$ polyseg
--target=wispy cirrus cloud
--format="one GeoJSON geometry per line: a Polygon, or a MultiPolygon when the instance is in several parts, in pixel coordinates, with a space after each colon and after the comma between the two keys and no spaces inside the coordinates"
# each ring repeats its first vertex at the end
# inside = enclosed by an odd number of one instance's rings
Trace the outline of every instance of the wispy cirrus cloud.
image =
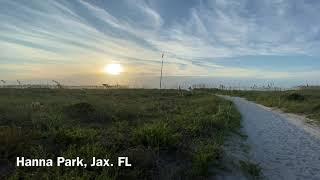
{"type": "Polygon", "coordinates": [[[314,70],[310,75],[306,70],[298,73],[291,71],[301,65],[319,67],[318,63],[310,60],[320,56],[320,25],[318,17],[320,10],[320,2],[314,1],[268,0],[257,1],[247,0],[182,1],[181,9],[178,2],[148,0],[142,1],[123,0],[119,1],[80,0],[70,1],[55,0],[49,1],[37,1],[14,0],[0,2],[0,57],[1,61],[0,74],[6,70],[5,77],[10,78],[19,78],[14,74],[18,71],[25,77],[34,77],[34,73],[42,71],[44,78],[47,71],[49,77],[59,74],[63,78],[72,73],[91,73],[98,72],[103,65],[114,61],[123,63],[129,67],[127,73],[134,75],[144,74],[157,75],[161,52],[166,52],[166,75],[195,76],[262,78],[276,78],[283,79],[297,76],[306,77],[311,77],[318,72],[314,70]],[[243,57],[263,58],[270,68],[266,69],[262,66],[255,66],[243,57]],[[279,61],[287,62],[287,66],[278,69],[273,57],[278,57],[279,61]],[[302,59],[294,64],[290,64],[291,57],[298,57],[302,59]],[[240,59],[243,65],[238,67],[236,63],[226,63],[230,61],[240,59]],[[167,12],[168,6],[178,12],[167,12]],[[61,65],[65,66],[63,72],[58,70],[61,65]]]}

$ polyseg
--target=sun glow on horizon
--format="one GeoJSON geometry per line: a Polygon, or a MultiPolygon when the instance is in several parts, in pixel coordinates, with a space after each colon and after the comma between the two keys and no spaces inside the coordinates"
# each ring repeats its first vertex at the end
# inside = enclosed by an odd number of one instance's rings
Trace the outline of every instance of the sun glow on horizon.
{"type": "Polygon", "coordinates": [[[104,67],[104,72],[108,74],[114,75],[118,75],[123,72],[123,68],[121,64],[109,64],[104,67]]]}

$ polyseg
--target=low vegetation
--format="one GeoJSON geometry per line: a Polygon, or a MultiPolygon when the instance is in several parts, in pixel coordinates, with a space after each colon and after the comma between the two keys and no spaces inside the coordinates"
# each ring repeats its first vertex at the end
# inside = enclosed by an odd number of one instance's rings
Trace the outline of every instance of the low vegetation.
{"type": "Polygon", "coordinates": [[[243,97],[251,101],[254,101],[269,107],[275,107],[280,109],[286,112],[300,114],[305,115],[309,118],[313,119],[320,123],[320,89],[302,89],[300,90],[276,91],[240,91],[232,90],[234,91],[210,90],[206,90],[214,93],[225,94],[227,95],[243,97]]]}
{"type": "Polygon", "coordinates": [[[0,178],[17,179],[48,179],[52,177],[59,179],[195,179],[204,179],[210,175],[209,167],[220,168],[223,154],[222,144],[226,135],[240,127],[240,115],[236,110],[232,103],[205,92],[184,92],[173,90],[135,90],[131,89],[103,90],[22,89],[0,89],[0,178]],[[111,158],[112,162],[119,156],[128,156],[132,167],[52,167],[15,167],[16,156],[31,158],[50,158],[54,159],[59,156],[69,158],[82,157],[90,163],[92,157],[103,158],[111,158]]]}
{"type": "Polygon", "coordinates": [[[261,167],[257,164],[247,161],[239,161],[240,166],[243,172],[245,172],[250,178],[251,179],[261,179],[262,177],[262,171],[261,167]]]}

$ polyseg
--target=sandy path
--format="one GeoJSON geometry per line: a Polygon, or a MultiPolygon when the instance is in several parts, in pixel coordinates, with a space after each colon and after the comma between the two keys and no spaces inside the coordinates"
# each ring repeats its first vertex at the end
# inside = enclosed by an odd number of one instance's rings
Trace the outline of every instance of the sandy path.
{"type": "Polygon", "coordinates": [[[292,180],[297,179],[320,179],[320,131],[304,123],[300,120],[284,113],[273,111],[269,108],[267,108],[237,97],[225,97],[233,101],[242,115],[243,120],[242,124],[244,133],[248,135],[247,141],[250,146],[250,150],[249,155],[252,160],[260,164],[263,170],[263,176],[267,179],[288,179],[292,180]]]}

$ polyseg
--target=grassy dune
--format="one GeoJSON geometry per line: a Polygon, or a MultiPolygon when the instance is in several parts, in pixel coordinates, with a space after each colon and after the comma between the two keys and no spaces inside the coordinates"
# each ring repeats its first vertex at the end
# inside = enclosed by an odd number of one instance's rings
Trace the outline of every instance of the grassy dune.
{"type": "Polygon", "coordinates": [[[17,179],[22,178],[29,179],[33,178],[44,179],[51,177],[63,179],[180,179],[207,178],[210,174],[209,168],[223,168],[220,162],[223,155],[222,145],[225,137],[230,131],[237,131],[240,125],[240,115],[230,102],[204,92],[193,93],[187,92],[181,93],[175,90],[166,90],[161,92],[157,90],[66,90],[41,89],[0,89],[0,174],[1,178],[17,179]],[[85,169],[81,167],[15,167],[15,160],[18,155],[30,158],[54,158],[60,156],[68,158],[74,158],[78,156],[90,161],[92,157],[115,159],[119,156],[128,156],[132,167],[89,167],[85,169]]]}
{"type": "Polygon", "coordinates": [[[320,90],[314,89],[304,89],[302,90],[276,91],[231,91],[209,90],[212,92],[230,95],[235,96],[243,97],[251,101],[254,101],[260,104],[270,107],[274,107],[279,108],[284,111],[287,112],[305,115],[309,118],[316,120],[316,122],[320,123],[320,90]]]}

